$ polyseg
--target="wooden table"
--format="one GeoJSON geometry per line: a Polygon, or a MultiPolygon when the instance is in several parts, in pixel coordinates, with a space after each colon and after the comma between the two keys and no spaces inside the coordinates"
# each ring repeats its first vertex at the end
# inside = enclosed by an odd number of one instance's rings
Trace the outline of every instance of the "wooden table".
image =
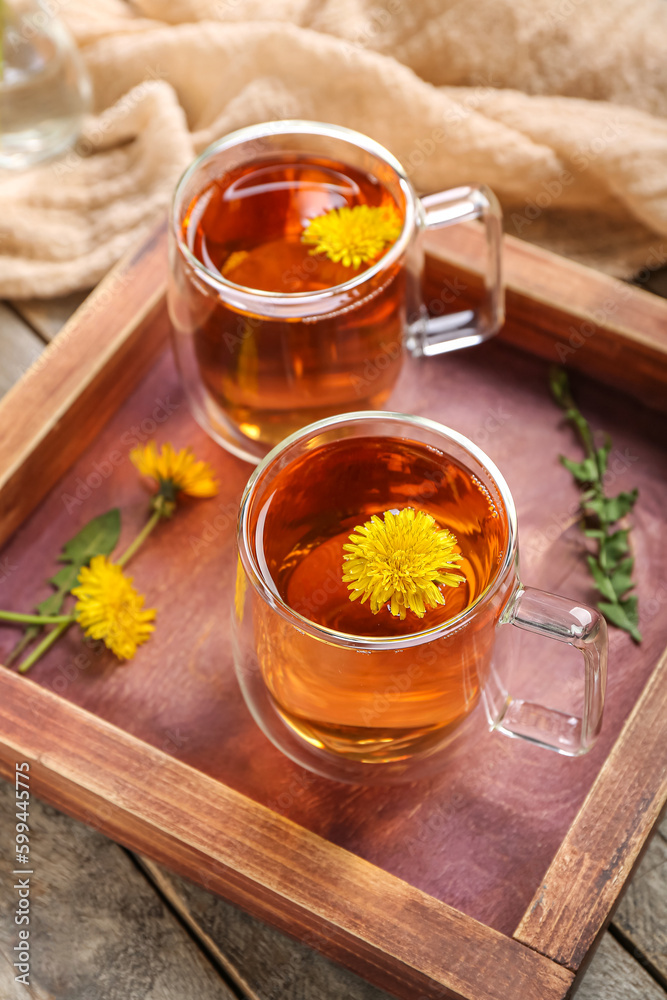
{"type": "MultiPolygon", "coordinates": [[[[96,831],[33,799],[30,809],[32,877],[31,920],[31,989],[15,982],[12,956],[17,937],[14,921],[15,895],[10,889],[13,868],[14,791],[0,781],[0,1000],[203,1000],[245,998],[259,1000],[388,1000],[387,995],[345,970],[216,897],[175,876],[146,858],[128,852],[96,831]]],[[[667,819],[652,841],[578,990],[578,1000],[667,1000],[667,819]]],[[[0,395],[7,391],[37,357],[85,296],[78,293],[58,300],[0,303],[0,395]]],[[[667,296],[667,275],[663,272],[652,279],[654,290],[667,296]]]]}

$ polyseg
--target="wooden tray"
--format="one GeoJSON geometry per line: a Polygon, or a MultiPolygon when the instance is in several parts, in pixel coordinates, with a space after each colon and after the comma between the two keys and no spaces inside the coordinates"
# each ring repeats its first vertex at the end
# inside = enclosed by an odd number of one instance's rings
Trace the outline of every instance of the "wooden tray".
{"type": "MultiPolygon", "coordinates": [[[[244,707],[233,676],[227,629],[236,506],[250,468],[220,450],[193,424],[166,343],[164,228],[159,228],[145,245],[112,271],[0,407],[0,542],[8,542],[1,557],[0,607],[28,610],[49,591],[36,583],[49,575],[61,543],[92,516],[119,504],[128,538],[145,516],[147,496],[126,456],[137,436],[190,444],[222,473],[223,491],[214,501],[192,503],[148,542],[132,569],[137,584],[159,610],[157,633],[127,667],[82,642],[74,629],[25,677],[0,669],[0,773],[11,778],[16,761],[29,760],[33,791],[44,799],[251,911],[406,1000],[560,1000],[568,995],[610,916],[667,799],[667,661],[664,418],[596,382],[580,379],[578,396],[592,423],[613,433],[617,487],[640,486],[634,533],[644,645],[636,648],[625,634],[613,632],[607,710],[601,739],[589,756],[573,761],[481,729],[453,753],[449,767],[436,779],[396,788],[355,788],[318,779],[282,757],[259,732],[244,707]]],[[[517,500],[526,580],[591,602],[596,599],[582,565],[579,533],[572,525],[577,493],[555,456],[577,450],[546,390],[546,363],[509,345],[554,358],[582,324],[589,324],[567,362],[658,406],[667,382],[666,303],[635,289],[510,239],[506,241],[509,318],[501,339],[472,351],[407,365],[396,405],[440,419],[476,439],[504,471],[517,500]]],[[[461,228],[442,245],[449,260],[429,260],[429,285],[435,298],[459,275],[464,298],[478,285],[475,230],[461,228]]],[[[0,658],[15,641],[15,630],[0,630],[0,658]]],[[[537,683],[549,672],[550,654],[541,648],[537,683]]]]}

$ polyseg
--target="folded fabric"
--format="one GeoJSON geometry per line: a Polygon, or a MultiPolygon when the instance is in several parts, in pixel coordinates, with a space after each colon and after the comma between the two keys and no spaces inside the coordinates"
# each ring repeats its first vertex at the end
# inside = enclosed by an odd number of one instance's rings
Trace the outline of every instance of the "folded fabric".
{"type": "Polygon", "coordinates": [[[168,205],[176,180],[193,156],[215,139],[242,125],[285,118],[307,118],[344,124],[374,137],[399,157],[420,194],[470,182],[487,182],[497,192],[506,212],[506,231],[624,277],[667,261],[667,6],[660,0],[420,0],[138,0],[132,8],[122,0],[71,0],[60,9],[78,43],[93,83],[95,107],[77,147],[52,163],[0,180],[0,296],[53,295],[92,286],[168,205]]]}

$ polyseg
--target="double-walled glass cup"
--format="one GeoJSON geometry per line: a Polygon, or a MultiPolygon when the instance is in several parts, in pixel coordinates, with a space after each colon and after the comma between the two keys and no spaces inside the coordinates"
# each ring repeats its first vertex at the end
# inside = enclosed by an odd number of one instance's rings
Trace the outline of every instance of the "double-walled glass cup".
{"type": "Polygon", "coordinates": [[[462,732],[479,704],[491,728],[573,757],[590,749],[600,731],[606,680],[607,637],[605,620],[597,610],[566,598],[523,586],[519,576],[515,504],[503,476],[486,455],[466,437],[430,420],[388,412],[368,411],[320,420],[288,438],[265,458],[250,478],[241,503],[238,527],[239,558],[233,616],[234,663],[245,699],[260,728],[279,749],[301,765],[330,778],[361,783],[412,779],[435,770],[446,757],[441,751],[462,732]],[[298,610],[285,601],[274,567],[294,566],[312,540],[312,526],[331,523],[330,514],[341,523],[357,523],[388,508],[418,507],[437,518],[447,503],[455,521],[460,483],[469,482],[489,506],[498,543],[488,576],[470,604],[439,626],[390,636],[352,634],[321,625],[312,612],[335,596],[343,571],[342,559],[321,561],[321,574],[311,581],[298,610]],[[492,663],[498,632],[512,626],[576,648],[582,655],[584,698],[581,713],[554,710],[510,694],[503,686],[492,663]],[[418,480],[395,456],[398,447],[427,454],[436,464],[436,473],[418,480]],[[333,445],[343,450],[350,509],[335,480],[327,458],[333,445]],[[365,457],[371,447],[377,458],[371,463],[365,457]],[[378,488],[384,482],[392,499],[378,488]],[[450,470],[462,470],[458,480],[450,470]]]}
{"type": "MultiPolygon", "coordinates": [[[[175,192],[170,225],[170,281],[168,297],[176,355],[193,412],[201,426],[230,452],[255,463],[287,435],[310,422],[336,413],[383,407],[388,400],[407,351],[416,356],[436,354],[479,343],[495,334],[503,321],[503,296],[500,272],[501,214],[496,198],[486,186],[465,186],[419,199],[399,162],[383,147],[366,136],[343,127],[307,121],[282,121],[257,125],[234,132],[209,147],[186,171],[175,192]],[[288,164],[300,157],[331,166],[343,177],[347,168],[383,187],[397,206],[402,220],[400,235],[381,257],[365,270],[350,268],[350,280],[314,290],[277,293],[234,283],[209,261],[208,266],[193,252],[210,190],[246,166],[279,161],[288,164]],[[478,219],[484,224],[488,246],[482,297],[473,308],[447,294],[448,314],[430,317],[422,299],[423,252],[419,236],[426,230],[478,219]]],[[[318,262],[310,255],[296,269],[285,259],[282,285],[298,288],[318,262]]],[[[275,221],[266,217],[267,229],[275,221]]]]}

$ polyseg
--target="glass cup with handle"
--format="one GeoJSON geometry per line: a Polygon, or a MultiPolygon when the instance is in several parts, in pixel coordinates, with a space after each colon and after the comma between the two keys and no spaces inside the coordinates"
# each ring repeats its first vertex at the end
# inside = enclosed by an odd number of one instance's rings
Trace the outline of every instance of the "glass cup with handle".
{"type": "MultiPolygon", "coordinates": [[[[277,747],[298,763],[331,779],[370,783],[418,778],[442,767],[450,743],[484,712],[491,728],[570,756],[582,755],[594,744],[601,727],[606,682],[607,632],[603,615],[581,602],[524,586],[519,576],[516,507],[504,477],[479,447],[459,433],[427,419],[377,410],[334,416],[306,427],[277,446],[252,474],[242,499],[238,525],[238,568],[233,616],[234,657],[240,686],[256,722],[277,747]],[[384,608],[374,614],[358,600],[351,602],[345,572],[345,544],[360,525],[407,508],[422,511],[456,536],[462,583],[445,589],[445,603],[418,619],[410,612],[401,620],[384,608]],[[498,636],[510,626],[573,648],[581,654],[584,702],[581,711],[559,711],[507,692],[494,665],[498,636]]],[[[559,653],[550,694],[563,695],[568,666],[559,653]]]]}
{"type": "MultiPolygon", "coordinates": [[[[501,212],[494,194],[484,185],[470,185],[419,198],[399,161],[381,145],[366,136],[340,126],[300,120],[272,122],[241,129],[213,144],[188,168],[176,188],[170,223],[170,278],[168,296],[175,351],[193,413],[205,430],[231,452],[255,464],[286,435],[310,422],[337,413],[385,406],[398,377],[405,355],[432,355],[476,344],[496,334],[503,320],[503,291],[501,281],[501,212]],[[447,294],[447,314],[430,317],[423,300],[423,232],[479,219],[486,235],[487,257],[477,301],[447,294]],[[384,250],[361,260],[332,259],[302,238],[306,227],[324,214],[362,210],[343,221],[357,227],[390,212],[396,230],[384,250]]],[[[367,235],[356,228],[352,235],[363,240],[367,235]]]]}

